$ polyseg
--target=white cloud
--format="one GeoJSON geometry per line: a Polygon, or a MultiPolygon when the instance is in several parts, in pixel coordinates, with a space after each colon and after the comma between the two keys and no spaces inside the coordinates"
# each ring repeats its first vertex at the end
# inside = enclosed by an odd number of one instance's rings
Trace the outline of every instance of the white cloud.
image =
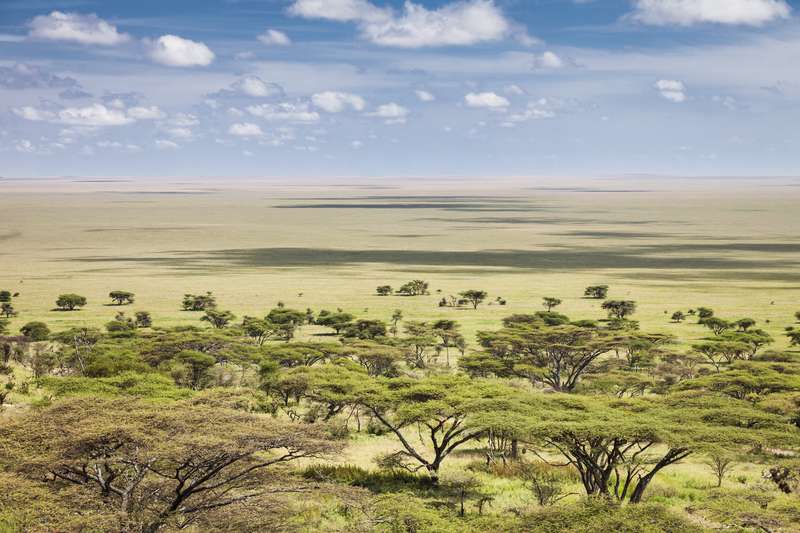
{"type": "Polygon", "coordinates": [[[513,85],[506,86],[503,91],[509,94],[519,96],[521,96],[525,94],[525,92],[522,88],[515,84],[511,84],[513,85]]]}
{"type": "Polygon", "coordinates": [[[534,68],[541,69],[558,69],[564,67],[564,62],[556,53],[549,51],[545,51],[543,54],[534,58],[534,68]]]}
{"type": "Polygon", "coordinates": [[[94,104],[89,106],[78,108],[65,108],[58,112],[58,122],[69,125],[94,127],[107,126],[117,126],[133,123],[135,119],[127,115],[123,110],[108,108],[101,104],[94,104]]]}
{"type": "Polygon", "coordinates": [[[469,93],[464,97],[466,104],[470,107],[495,109],[496,110],[502,110],[508,107],[510,103],[508,99],[493,92],[484,92],[480,93],[469,93]]]}
{"type": "Polygon", "coordinates": [[[237,81],[230,87],[236,91],[251,97],[266,97],[279,95],[283,95],[283,89],[277,84],[265,82],[260,78],[256,76],[248,76],[237,81]]]}
{"type": "Polygon", "coordinates": [[[36,147],[30,141],[25,139],[22,139],[15,142],[15,151],[22,153],[36,153],[36,147]]]}
{"type": "Polygon", "coordinates": [[[291,40],[286,33],[272,29],[267,29],[265,32],[257,37],[260,42],[268,46],[287,46],[291,44],[291,40]]]}
{"type": "Polygon", "coordinates": [[[307,18],[322,18],[341,22],[360,21],[370,21],[377,22],[386,20],[392,16],[391,10],[376,7],[367,0],[296,0],[289,8],[290,14],[307,18]]]}
{"type": "Polygon", "coordinates": [[[17,63],[12,66],[0,66],[0,87],[12,89],[47,88],[62,88],[66,90],[79,91],[80,87],[79,83],[73,78],[69,77],[61,77],[50,73],[38,66],[24,63],[17,63]]]}
{"type": "Polygon", "coordinates": [[[412,48],[431,46],[460,46],[499,40],[516,33],[520,36],[523,44],[534,41],[515,26],[495,4],[494,0],[460,0],[435,9],[428,9],[409,0],[405,2],[401,14],[389,8],[381,8],[366,0],[295,0],[289,10],[290,14],[310,18],[319,18],[343,22],[354,22],[358,24],[362,37],[376,44],[395,47],[412,48]]]}
{"type": "Polygon", "coordinates": [[[29,106],[22,106],[24,107],[11,109],[13,113],[22,118],[31,121],[47,121],[54,120],[56,117],[55,113],[46,110],[42,110],[29,106]]]}
{"type": "Polygon", "coordinates": [[[85,15],[74,13],[65,13],[58,11],[54,11],[47,15],[35,16],[28,24],[30,37],[38,39],[77,42],[83,44],[106,45],[116,45],[127,41],[131,38],[126,34],[118,32],[116,27],[93,14],[85,15]]]}
{"type": "Polygon", "coordinates": [[[263,104],[255,106],[248,106],[246,109],[250,114],[268,120],[282,120],[298,122],[317,122],[320,118],[319,113],[310,110],[307,104],[279,103],[281,104],[263,104]]]}
{"type": "Polygon", "coordinates": [[[231,135],[244,137],[263,136],[264,134],[261,128],[257,124],[249,123],[237,123],[229,126],[228,133],[231,135]]]}
{"type": "Polygon", "coordinates": [[[374,112],[367,114],[370,116],[385,119],[385,124],[400,124],[405,123],[409,113],[408,109],[396,103],[392,102],[387,104],[381,105],[374,112]]]}
{"type": "Polygon", "coordinates": [[[179,139],[190,139],[194,136],[192,130],[188,128],[177,127],[175,128],[166,128],[164,131],[172,137],[179,139]]]}
{"type": "Polygon", "coordinates": [[[348,108],[358,111],[362,111],[366,105],[365,100],[360,96],[355,94],[349,93],[329,91],[323,92],[312,95],[312,101],[315,106],[329,113],[338,113],[343,111],[348,108]]]}
{"type": "Polygon", "coordinates": [[[180,67],[207,66],[215,59],[215,54],[204,43],[182,38],[175,35],[163,35],[156,40],[148,42],[149,54],[152,60],[163,65],[180,67]]]}
{"type": "Polygon", "coordinates": [[[144,107],[138,106],[127,109],[128,116],[136,120],[149,120],[162,119],[167,115],[156,106],[144,107]]]}
{"type": "Polygon", "coordinates": [[[732,25],[751,25],[758,26],[779,19],[788,19],[792,10],[784,0],[636,0],[634,11],[629,15],[633,20],[647,24],[658,25],[674,25],[687,26],[703,23],[712,23],[732,25]]]}
{"type": "Polygon", "coordinates": [[[179,148],[180,145],[172,141],[164,139],[156,139],[155,144],[156,148],[160,150],[173,150],[179,148]]]}
{"type": "Polygon", "coordinates": [[[524,111],[510,115],[509,119],[511,123],[554,118],[556,114],[552,107],[553,107],[552,102],[545,98],[541,98],[533,102],[529,102],[524,111]]]}
{"type": "Polygon", "coordinates": [[[663,79],[656,82],[655,87],[660,93],[663,98],[676,103],[683,103],[686,99],[685,86],[681,81],[675,80],[663,80],[663,79]]]}
{"type": "Polygon", "coordinates": [[[352,148],[355,149],[359,149],[363,147],[364,145],[365,144],[361,141],[359,140],[355,140],[350,143],[352,148]]]}
{"type": "Polygon", "coordinates": [[[169,118],[169,123],[174,126],[183,127],[194,126],[199,124],[199,119],[195,115],[187,113],[176,113],[169,118]]]}
{"type": "Polygon", "coordinates": [[[437,98],[433,94],[428,91],[424,90],[416,90],[415,93],[418,99],[423,102],[432,102],[437,98]]]}

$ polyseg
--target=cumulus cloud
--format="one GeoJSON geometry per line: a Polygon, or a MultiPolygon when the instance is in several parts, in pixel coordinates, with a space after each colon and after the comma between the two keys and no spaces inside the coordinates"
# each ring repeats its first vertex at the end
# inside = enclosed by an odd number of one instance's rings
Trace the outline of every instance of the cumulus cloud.
{"type": "Polygon", "coordinates": [[[400,124],[405,123],[409,113],[408,109],[396,103],[392,102],[390,103],[381,105],[373,112],[367,114],[370,116],[384,119],[385,124],[400,124]]]}
{"type": "Polygon", "coordinates": [[[287,46],[291,44],[291,40],[286,33],[272,29],[267,29],[264,33],[260,34],[257,38],[261,43],[270,46],[287,46]]]}
{"type": "Polygon", "coordinates": [[[267,120],[280,121],[305,122],[315,122],[319,120],[321,116],[317,112],[310,110],[308,105],[303,103],[281,103],[277,104],[264,104],[253,106],[249,106],[245,109],[252,115],[267,120]]]}
{"type": "Polygon", "coordinates": [[[231,87],[233,90],[251,97],[267,97],[271,96],[282,95],[283,91],[282,87],[274,83],[269,83],[264,81],[260,78],[255,76],[248,76],[235,82],[231,87]]]}
{"type": "Polygon", "coordinates": [[[69,125],[97,127],[106,126],[118,126],[132,123],[136,120],[129,116],[122,110],[108,108],[101,104],[94,104],[89,106],[77,108],[65,108],[58,112],[59,122],[69,125]]]}
{"type": "Polygon", "coordinates": [[[154,142],[157,149],[162,150],[172,150],[179,149],[180,145],[170,140],[162,139],[158,139],[154,142]]]}
{"type": "Polygon", "coordinates": [[[634,10],[628,17],[642,23],[654,25],[671,25],[690,26],[695,24],[710,23],[733,25],[746,25],[759,26],[776,20],[789,18],[791,9],[785,0],[636,0],[634,10]]]}
{"type": "Polygon", "coordinates": [[[425,102],[431,102],[436,99],[434,95],[428,91],[424,90],[415,90],[415,94],[420,101],[425,102]]]}
{"type": "Polygon", "coordinates": [[[129,124],[139,120],[151,120],[164,118],[165,114],[157,106],[145,107],[134,107],[126,110],[124,105],[118,106],[97,103],[82,107],[68,107],[58,110],[42,109],[26,106],[12,109],[13,113],[24,119],[32,121],[44,121],[73,126],[90,127],[121,126],[129,124]]]}
{"type": "Polygon", "coordinates": [[[68,89],[80,87],[79,83],[74,79],[70,77],[61,77],[50,73],[35,65],[31,65],[22,63],[17,63],[10,67],[0,66],[0,87],[11,89],[50,88],[68,89]]]}
{"type": "Polygon", "coordinates": [[[365,108],[366,104],[365,100],[361,96],[350,93],[327,91],[312,95],[312,102],[318,108],[330,113],[339,113],[349,108],[356,111],[361,111],[365,108]]]}
{"type": "Polygon", "coordinates": [[[505,110],[510,104],[508,99],[493,92],[483,92],[481,93],[469,93],[463,98],[469,107],[482,108],[487,108],[497,110],[505,110]]]}
{"type": "Polygon", "coordinates": [[[165,113],[156,106],[152,106],[148,107],[133,107],[127,110],[128,116],[136,120],[150,120],[161,119],[165,117],[165,113]]]}
{"type": "Polygon", "coordinates": [[[682,103],[687,99],[685,86],[681,81],[675,80],[665,80],[663,79],[656,82],[655,87],[660,93],[663,98],[676,103],[682,103]]]}
{"type": "Polygon", "coordinates": [[[229,126],[228,133],[231,135],[243,137],[248,137],[263,136],[264,134],[262,130],[259,125],[251,123],[237,123],[229,126]]]}
{"type": "Polygon", "coordinates": [[[172,126],[185,127],[194,126],[199,124],[199,120],[196,115],[185,113],[176,113],[170,117],[169,122],[172,126]]]}
{"type": "Polygon", "coordinates": [[[379,45],[408,48],[432,46],[461,46],[499,40],[516,34],[525,45],[534,41],[508,19],[493,0],[460,0],[435,9],[429,9],[422,5],[406,0],[401,13],[389,8],[381,8],[366,0],[296,0],[289,8],[290,14],[307,18],[318,18],[344,22],[353,22],[357,24],[363,38],[379,45]]]}
{"type": "Polygon", "coordinates": [[[151,59],[156,62],[168,66],[183,67],[202,66],[206,66],[213,62],[215,55],[211,49],[203,43],[185,39],[175,35],[164,35],[153,41],[147,41],[147,45],[151,59]]]}
{"type": "Polygon", "coordinates": [[[553,107],[553,103],[545,98],[541,98],[535,101],[530,102],[522,112],[512,114],[509,118],[510,122],[524,122],[534,120],[539,120],[553,118],[557,115],[553,107]]]}
{"type": "Polygon", "coordinates": [[[47,15],[35,16],[28,24],[30,37],[38,39],[48,40],[77,42],[83,44],[111,46],[128,41],[130,37],[126,34],[118,32],[116,27],[93,14],[85,15],[74,13],[65,13],[58,11],[54,11],[47,15]]]}
{"type": "Polygon", "coordinates": [[[564,67],[565,63],[558,55],[550,51],[546,51],[539,56],[535,56],[533,61],[535,69],[558,69],[564,67]]]}

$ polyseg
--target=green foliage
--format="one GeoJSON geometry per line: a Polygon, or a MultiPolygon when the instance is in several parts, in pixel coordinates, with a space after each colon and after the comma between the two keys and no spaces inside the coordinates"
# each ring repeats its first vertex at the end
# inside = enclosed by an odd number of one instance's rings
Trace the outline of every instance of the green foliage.
{"type": "Polygon", "coordinates": [[[111,377],[99,377],[95,378],[79,377],[46,377],[41,379],[41,386],[57,398],[64,398],[85,396],[90,398],[137,397],[155,400],[177,400],[186,398],[192,395],[190,391],[177,387],[171,379],[156,373],[143,373],[127,372],[111,377]]]}
{"type": "Polygon", "coordinates": [[[10,291],[6,290],[0,290],[0,303],[7,303],[12,301],[12,295],[10,291]]]}
{"type": "Polygon", "coordinates": [[[334,450],[337,445],[325,437],[324,428],[309,425],[289,427],[269,418],[230,409],[176,401],[166,410],[163,405],[132,398],[101,399],[82,396],[61,401],[16,420],[0,429],[0,448],[9,451],[14,472],[28,479],[54,479],[60,484],[80,486],[96,505],[104,506],[119,521],[112,530],[154,532],[200,520],[214,510],[242,504],[260,495],[265,483],[279,484],[280,473],[275,465],[334,450]]]}
{"type": "Polygon", "coordinates": [[[485,352],[463,357],[459,362],[460,367],[472,375],[495,375],[503,377],[515,376],[527,379],[534,383],[543,383],[557,391],[572,391],[591,363],[599,357],[622,345],[627,337],[600,330],[567,325],[551,326],[535,317],[529,321],[526,316],[524,321],[506,319],[507,327],[495,332],[478,332],[478,339],[485,352]]]}
{"type": "Polygon", "coordinates": [[[206,309],[203,317],[201,317],[201,321],[209,322],[215,329],[223,329],[236,319],[235,315],[229,311],[223,311],[215,309],[206,309]]]}
{"type": "Polygon", "coordinates": [[[152,318],[149,312],[145,311],[137,311],[135,315],[134,323],[137,328],[148,328],[152,327],[152,318]]]}
{"type": "Polygon", "coordinates": [[[524,517],[522,530],[533,533],[595,533],[600,532],[629,533],[696,533],[702,530],[695,524],[687,521],[659,505],[645,504],[634,506],[622,506],[601,498],[590,498],[577,505],[546,508],[524,517]]]}
{"type": "Polygon", "coordinates": [[[354,465],[329,465],[319,464],[309,466],[302,470],[301,477],[316,482],[333,482],[368,489],[373,492],[379,493],[390,492],[398,492],[406,490],[425,490],[431,486],[432,481],[429,477],[414,474],[404,470],[384,470],[370,471],[354,465]]]}
{"type": "Polygon", "coordinates": [[[636,303],[629,300],[608,300],[603,303],[601,307],[608,312],[610,318],[624,319],[633,314],[636,309],[636,303]]]}
{"type": "Polygon", "coordinates": [[[607,285],[597,285],[595,286],[590,286],[585,289],[584,296],[595,299],[605,299],[607,296],[609,288],[607,285]]]}
{"type": "Polygon", "coordinates": [[[376,289],[376,293],[380,296],[387,296],[393,293],[393,288],[389,285],[381,285],[383,286],[378,286],[376,289]]]}
{"type": "Polygon", "coordinates": [[[428,287],[428,282],[421,280],[413,280],[408,282],[403,285],[398,289],[397,293],[406,296],[416,296],[425,295],[429,294],[428,287]]]}
{"type": "Polygon", "coordinates": [[[196,295],[192,294],[185,294],[181,304],[184,311],[203,311],[216,308],[216,299],[210,291],[205,294],[196,295]]]}
{"type": "Polygon", "coordinates": [[[543,297],[543,304],[547,311],[549,312],[554,308],[558,306],[562,303],[562,300],[552,297],[543,297]]]}
{"type": "Polygon", "coordinates": [[[364,319],[359,319],[354,323],[350,324],[341,331],[342,338],[352,338],[364,340],[371,340],[387,336],[387,328],[386,323],[380,320],[364,319]]]}
{"type": "Polygon", "coordinates": [[[134,303],[135,296],[134,293],[126,291],[118,291],[111,291],[109,294],[109,298],[117,305],[126,305],[134,303]]]}
{"type": "Polygon", "coordinates": [[[477,309],[478,305],[484,301],[487,298],[488,294],[485,290],[467,290],[458,294],[467,301],[472,304],[474,309],[477,309]]]}
{"type": "Polygon", "coordinates": [[[332,312],[325,310],[321,310],[315,322],[316,324],[321,326],[333,328],[337,335],[340,334],[341,330],[351,325],[352,322],[355,317],[352,314],[343,312],[332,312]]]}
{"type": "Polygon", "coordinates": [[[46,323],[35,321],[26,323],[20,330],[23,335],[33,341],[43,341],[48,339],[50,335],[50,330],[46,323]]]}
{"type": "Polygon", "coordinates": [[[87,300],[84,296],[68,293],[70,294],[63,294],[58,297],[56,301],[56,307],[61,310],[66,311],[71,311],[87,305],[87,300]]]}

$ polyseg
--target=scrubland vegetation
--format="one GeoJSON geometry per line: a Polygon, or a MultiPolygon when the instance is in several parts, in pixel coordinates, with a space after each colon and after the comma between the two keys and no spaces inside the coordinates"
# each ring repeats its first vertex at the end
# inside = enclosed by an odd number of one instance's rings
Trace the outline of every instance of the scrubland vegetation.
{"type": "MultiPolygon", "coordinates": [[[[797,531],[800,514],[800,308],[797,298],[796,247],[754,223],[772,215],[761,203],[749,223],[745,201],[727,215],[673,202],[667,215],[644,195],[630,201],[616,195],[606,216],[590,210],[593,202],[535,207],[520,200],[439,196],[434,210],[418,199],[407,209],[402,196],[382,201],[366,227],[352,207],[291,210],[298,200],[277,202],[262,218],[263,205],[240,196],[230,203],[170,195],[142,202],[133,194],[109,196],[117,226],[97,228],[102,212],[87,200],[81,218],[58,229],[28,204],[9,203],[0,214],[23,229],[6,241],[0,277],[0,478],[0,531],[333,531],[424,532],[469,531],[596,532],[797,531]],[[635,233],[624,224],[645,223],[644,205],[653,218],[679,217],[681,224],[635,233]],[[139,227],[145,214],[182,219],[186,226],[139,227]],[[720,241],[706,244],[710,230],[720,241]]],[[[787,232],[795,219],[783,217],[787,232]]]]}
{"type": "MultiPolygon", "coordinates": [[[[3,490],[0,499],[0,525],[10,531],[313,531],[476,531],[486,529],[536,531],[795,531],[800,520],[800,359],[792,316],[787,316],[788,349],[772,350],[775,339],[753,318],[725,319],[706,306],[677,311],[664,320],[693,321],[707,328],[706,336],[687,346],[674,335],[644,331],[636,320],[637,301],[605,299],[599,307],[606,314],[577,320],[555,310],[563,300],[545,296],[541,310],[515,314],[467,339],[457,318],[420,322],[398,310],[389,317],[358,318],[342,309],[292,309],[281,303],[255,318],[219,308],[215,293],[203,292],[174,302],[193,317],[189,326],[161,327],[147,311],[119,312],[102,328],[86,325],[55,331],[35,320],[11,332],[7,318],[0,322],[3,490]]],[[[489,292],[466,288],[454,304],[476,311],[489,292]]],[[[77,293],[57,296],[57,309],[76,313],[89,302],[77,293]]],[[[436,287],[415,279],[396,292],[407,297],[423,296],[436,287]]],[[[134,293],[116,290],[109,293],[114,307],[133,303],[134,293]]],[[[613,289],[588,287],[586,298],[613,295],[613,289]]],[[[9,311],[15,298],[3,290],[9,311]]]]}

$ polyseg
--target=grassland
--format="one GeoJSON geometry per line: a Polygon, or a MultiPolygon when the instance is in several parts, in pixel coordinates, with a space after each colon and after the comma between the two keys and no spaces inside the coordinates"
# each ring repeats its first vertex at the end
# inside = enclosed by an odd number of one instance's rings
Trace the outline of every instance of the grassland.
{"type": "Polygon", "coordinates": [[[0,182],[0,287],[21,293],[14,303],[21,315],[12,321],[12,330],[30,320],[44,320],[56,330],[80,323],[104,324],[117,312],[106,297],[111,290],[128,290],[138,295],[130,310],[150,310],[157,325],[195,323],[197,316],[179,311],[182,294],[210,290],[216,294],[221,307],[241,315],[261,315],[279,300],[291,307],[314,309],[340,307],[359,316],[388,318],[395,308],[411,319],[457,318],[469,340],[478,329],[494,327],[504,315],[540,309],[542,296],[557,296],[564,301],[559,310],[577,319],[602,317],[598,302],[582,298],[584,286],[600,283],[611,285],[611,297],[637,300],[640,308],[635,317],[647,331],[671,332],[686,342],[705,334],[698,325],[669,323],[671,312],[703,305],[715,308],[719,316],[731,319],[752,316],[784,345],[781,333],[799,308],[800,219],[796,212],[800,189],[789,185],[716,189],[712,185],[682,182],[650,189],[626,187],[614,182],[592,187],[538,187],[435,184],[386,188],[270,186],[247,183],[209,186],[195,183],[135,183],[100,180],[57,180],[41,182],[0,182]],[[508,301],[507,307],[482,305],[478,311],[437,308],[439,297],[471,288],[481,288],[508,301]],[[414,277],[431,282],[431,296],[412,298],[375,296],[375,285],[387,283],[396,287],[414,277]],[[87,296],[90,304],[78,313],[53,311],[58,293],[73,292],[87,296]]]}
{"type": "MultiPolygon", "coordinates": [[[[241,315],[261,316],[279,301],[297,309],[341,308],[360,317],[388,319],[399,308],[407,320],[457,319],[471,344],[478,330],[496,328],[504,316],[538,310],[545,295],[563,299],[558,310],[575,319],[603,317],[599,301],[582,298],[586,285],[610,284],[612,298],[636,300],[639,307],[634,317],[645,331],[675,334],[684,347],[709,333],[694,321],[676,325],[669,320],[672,312],[706,305],[728,320],[751,316],[776,339],[775,350],[787,347],[783,331],[800,308],[800,218],[796,210],[800,188],[787,184],[775,187],[723,189],[683,182],[651,189],[622,187],[613,182],[591,187],[540,187],[433,184],[393,188],[272,186],[241,183],[211,187],[195,184],[68,180],[0,182],[0,288],[21,293],[13,302],[20,316],[11,319],[11,332],[32,319],[45,321],[54,330],[85,324],[101,326],[119,311],[149,310],[157,326],[198,324],[198,314],[180,311],[182,294],[214,291],[220,307],[241,315]],[[467,289],[483,289],[509,303],[484,305],[475,310],[437,307],[439,298],[467,289]],[[376,285],[398,286],[415,277],[429,281],[432,294],[418,297],[375,296],[376,285]],[[77,313],[53,310],[57,295],[69,292],[85,295],[90,303],[77,313]],[[110,305],[108,294],[112,289],[135,292],[136,304],[122,308],[110,305]]],[[[682,511],[715,482],[710,470],[696,460],[687,461],[659,478],[652,497],[682,511]]],[[[373,468],[373,457],[397,447],[392,438],[358,434],[336,462],[373,468]]],[[[492,511],[503,512],[529,504],[530,494],[519,481],[480,474],[482,483],[498,494],[492,511]]],[[[742,462],[725,481],[726,487],[758,483],[761,466],[742,462]]],[[[456,474],[481,456],[466,449],[449,461],[443,475],[456,474]]],[[[313,338],[322,328],[304,327],[299,337],[313,338]]]]}

